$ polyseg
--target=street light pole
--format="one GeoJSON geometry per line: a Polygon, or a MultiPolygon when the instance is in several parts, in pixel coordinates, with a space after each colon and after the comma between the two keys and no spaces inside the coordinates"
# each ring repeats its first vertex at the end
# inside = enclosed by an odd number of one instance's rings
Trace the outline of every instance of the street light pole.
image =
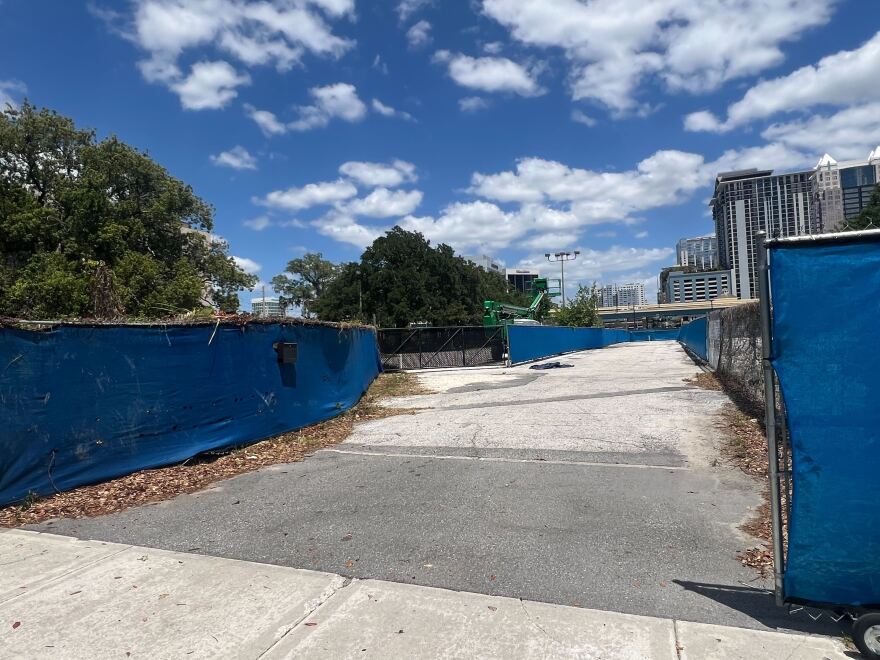
{"type": "Polygon", "coordinates": [[[573,252],[567,252],[563,251],[551,254],[552,253],[545,253],[545,257],[550,262],[560,262],[561,274],[561,283],[562,307],[565,307],[565,293],[564,270],[564,264],[566,261],[575,260],[581,252],[577,250],[573,252]]]}

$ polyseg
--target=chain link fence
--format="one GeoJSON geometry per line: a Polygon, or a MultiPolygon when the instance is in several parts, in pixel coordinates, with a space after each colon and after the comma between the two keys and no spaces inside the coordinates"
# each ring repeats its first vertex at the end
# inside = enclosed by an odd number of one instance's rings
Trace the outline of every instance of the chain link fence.
{"type": "Polygon", "coordinates": [[[749,409],[758,412],[764,410],[761,333],[759,303],[732,307],[710,313],[707,334],[708,363],[729,392],[749,409]]]}
{"type": "Polygon", "coordinates": [[[452,327],[388,328],[378,330],[377,336],[383,368],[387,370],[480,366],[503,362],[506,354],[505,334],[503,326],[486,327],[480,326],[452,327]]]}

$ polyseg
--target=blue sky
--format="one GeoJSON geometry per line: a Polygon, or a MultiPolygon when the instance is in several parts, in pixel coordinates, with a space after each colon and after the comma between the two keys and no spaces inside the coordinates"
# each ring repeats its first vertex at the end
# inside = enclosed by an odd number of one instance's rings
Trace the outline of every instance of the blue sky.
{"type": "Polygon", "coordinates": [[[583,255],[566,270],[568,283],[644,281],[651,292],[659,268],[674,262],[673,247],[679,238],[713,231],[706,205],[716,172],[750,166],[781,170],[812,166],[825,151],[839,160],[865,157],[880,141],[880,25],[875,0],[484,0],[480,1],[240,0],[1,0],[0,5],[0,101],[28,99],[140,147],[216,207],[216,233],[225,237],[241,263],[267,281],[303,251],[319,251],[334,261],[356,260],[365,244],[396,223],[469,254],[489,253],[509,266],[536,265],[552,275],[543,252],[578,248],[583,255]]]}

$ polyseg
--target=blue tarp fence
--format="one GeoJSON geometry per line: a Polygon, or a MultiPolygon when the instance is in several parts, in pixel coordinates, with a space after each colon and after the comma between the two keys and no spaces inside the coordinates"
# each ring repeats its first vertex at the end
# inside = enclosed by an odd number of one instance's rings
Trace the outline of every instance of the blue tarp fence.
{"type": "Polygon", "coordinates": [[[333,417],[355,404],[381,369],[374,331],[360,328],[345,329],[316,325],[250,323],[245,325],[137,326],[61,326],[43,332],[0,327],[0,506],[33,494],[44,495],[154,467],[175,463],[207,450],[247,444],[333,417]],[[296,363],[280,363],[275,343],[297,343],[296,363]]]}
{"type": "Polygon", "coordinates": [[[880,351],[876,345],[880,326],[880,237],[843,243],[777,243],[770,248],[770,274],[773,315],[773,360],[785,406],[792,451],[792,501],[784,584],[785,595],[789,600],[842,605],[880,605],[880,351]]]}
{"type": "Polygon", "coordinates": [[[508,325],[509,357],[512,363],[524,362],[569,352],[603,347],[622,342],[629,341],[629,331],[623,330],[596,328],[584,328],[549,326],[508,325]]]}
{"type": "Polygon", "coordinates": [[[695,355],[705,362],[708,358],[707,334],[708,324],[706,317],[701,317],[681,326],[679,333],[678,340],[695,355]]]}
{"type": "Polygon", "coordinates": [[[659,329],[645,330],[629,331],[629,341],[637,342],[640,341],[658,341],[677,340],[679,337],[679,328],[673,328],[671,329],[659,329]]]}

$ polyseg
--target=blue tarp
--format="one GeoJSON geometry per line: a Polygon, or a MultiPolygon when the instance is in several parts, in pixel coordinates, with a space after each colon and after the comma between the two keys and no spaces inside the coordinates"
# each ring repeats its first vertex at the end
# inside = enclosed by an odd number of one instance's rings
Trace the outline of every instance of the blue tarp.
{"type": "Polygon", "coordinates": [[[539,359],[568,352],[604,347],[612,344],[629,341],[629,331],[598,328],[579,328],[569,327],[509,325],[508,330],[510,362],[516,363],[539,359]]]}
{"type": "Polygon", "coordinates": [[[773,359],[786,409],[792,447],[793,495],[784,588],[788,599],[845,605],[880,605],[880,352],[876,343],[880,329],[880,240],[834,244],[781,244],[770,249],[773,314],[773,359]]]}
{"type": "Polygon", "coordinates": [[[704,361],[708,361],[707,340],[707,317],[700,317],[682,326],[679,331],[679,341],[693,353],[704,361]]]}
{"type": "Polygon", "coordinates": [[[629,336],[629,341],[637,342],[642,341],[665,341],[669,340],[674,341],[679,338],[679,328],[665,329],[644,330],[630,331],[629,336]]]}
{"type": "Polygon", "coordinates": [[[246,325],[219,325],[209,325],[166,327],[101,327],[63,326],[44,332],[0,328],[0,506],[32,494],[44,495],[148,468],[174,463],[207,450],[246,444],[330,418],[354,405],[380,370],[375,334],[370,330],[307,325],[254,323],[246,325]],[[274,342],[297,342],[298,356],[295,364],[279,364],[274,342]]]}

